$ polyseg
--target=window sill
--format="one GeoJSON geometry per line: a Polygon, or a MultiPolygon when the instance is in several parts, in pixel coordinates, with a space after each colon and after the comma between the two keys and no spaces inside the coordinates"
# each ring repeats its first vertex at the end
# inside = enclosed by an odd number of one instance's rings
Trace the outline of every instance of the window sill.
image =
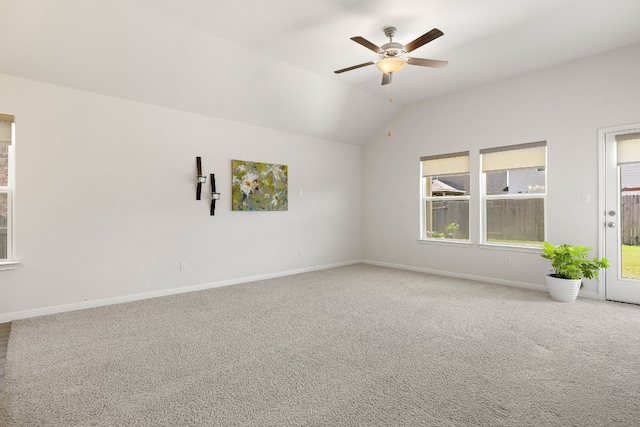
{"type": "Polygon", "coordinates": [[[470,241],[465,240],[445,239],[433,238],[431,239],[418,239],[418,243],[423,244],[432,244],[444,246],[470,247],[473,245],[470,241]]]}
{"type": "Polygon", "coordinates": [[[513,245],[502,244],[486,243],[477,244],[480,249],[495,250],[514,252],[541,254],[541,247],[537,246],[513,245]]]}
{"type": "Polygon", "coordinates": [[[21,264],[17,261],[0,261],[0,271],[16,270],[15,269],[21,264]]]}

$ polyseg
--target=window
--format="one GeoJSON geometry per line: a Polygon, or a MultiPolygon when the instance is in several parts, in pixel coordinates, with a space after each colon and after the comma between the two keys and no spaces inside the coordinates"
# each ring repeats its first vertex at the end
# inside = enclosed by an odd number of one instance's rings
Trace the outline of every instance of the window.
{"type": "Polygon", "coordinates": [[[469,152],[464,152],[435,156],[421,157],[422,171],[422,190],[421,239],[446,239],[469,240],[469,201],[470,197],[469,160],[469,152]]]}
{"type": "Polygon", "coordinates": [[[480,150],[482,164],[483,188],[483,210],[484,216],[483,243],[522,245],[540,245],[545,239],[546,162],[546,142],[531,143],[480,150]]]}
{"type": "Polygon", "coordinates": [[[12,152],[13,148],[12,144],[14,131],[13,130],[14,117],[10,115],[0,114],[0,262],[13,260],[12,245],[12,221],[13,177],[12,171],[13,163],[12,152]]]}

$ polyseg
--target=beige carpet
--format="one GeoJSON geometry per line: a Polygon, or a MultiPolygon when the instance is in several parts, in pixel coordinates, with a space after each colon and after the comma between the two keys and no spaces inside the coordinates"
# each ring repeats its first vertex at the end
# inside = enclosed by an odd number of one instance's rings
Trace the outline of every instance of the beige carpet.
{"type": "Polygon", "coordinates": [[[283,278],[14,322],[10,338],[2,400],[6,426],[503,426],[637,426],[640,422],[640,306],[583,300],[568,304],[554,302],[544,293],[364,265],[356,265],[283,278]]]}

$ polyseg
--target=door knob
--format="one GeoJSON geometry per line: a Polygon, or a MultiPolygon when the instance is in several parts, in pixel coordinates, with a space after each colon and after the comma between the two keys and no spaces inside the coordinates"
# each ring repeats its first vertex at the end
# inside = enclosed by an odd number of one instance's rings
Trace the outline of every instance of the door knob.
{"type": "Polygon", "coordinates": [[[607,223],[607,226],[610,228],[614,228],[616,227],[616,223],[614,222],[611,222],[607,223]]]}

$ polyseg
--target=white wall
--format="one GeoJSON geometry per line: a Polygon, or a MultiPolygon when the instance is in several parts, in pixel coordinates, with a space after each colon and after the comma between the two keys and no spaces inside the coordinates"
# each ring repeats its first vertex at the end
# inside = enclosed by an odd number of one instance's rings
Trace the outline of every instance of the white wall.
{"type": "Polygon", "coordinates": [[[360,147],[262,128],[0,74],[0,112],[16,115],[16,155],[15,244],[20,267],[11,271],[0,271],[0,320],[47,312],[47,308],[89,305],[96,301],[124,299],[135,294],[170,292],[175,289],[285,273],[354,261],[360,258],[360,147]],[[231,212],[230,159],[286,164],[289,168],[289,210],[285,212],[231,212]],[[201,201],[195,201],[195,156],[202,156],[204,174],[215,173],[221,198],[214,217],[209,216],[208,182],[201,201]],[[179,271],[179,261],[187,261],[188,271],[179,271]]]}
{"type": "MultiPolygon", "coordinates": [[[[363,146],[363,259],[381,263],[396,264],[418,269],[433,270],[494,279],[499,282],[541,286],[550,266],[537,252],[509,252],[481,248],[474,244],[470,248],[419,243],[420,202],[419,197],[420,156],[471,150],[473,174],[478,174],[478,149],[546,140],[548,145],[548,178],[547,239],[553,243],[564,242],[598,246],[598,128],[640,122],[640,87],[638,76],[640,65],[640,44],[496,83],[432,99],[404,109],[389,126],[393,130],[390,138],[383,131],[363,146]],[[581,204],[581,194],[591,195],[591,204],[581,204]],[[511,266],[505,266],[504,257],[511,257],[511,266]]],[[[477,190],[470,207],[477,219],[480,209],[477,190]]],[[[472,242],[478,243],[480,231],[477,223],[471,223],[472,242]]],[[[585,292],[596,296],[597,284],[592,281],[585,286],[585,292]]]]}
{"type": "MultiPolygon", "coordinates": [[[[274,58],[274,50],[290,51],[291,46],[269,45],[256,40],[258,52],[234,43],[235,33],[226,33],[226,40],[181,21],[179,16],[155,13],[163,6],[140,7],[139,1],[125,0],[94,1],[82,0],[0,0],[0,39],[9,41],[0,45],[0,73],[6,74],[146,103],[329,140],[360,145],[370,136],[370,124],[386,121],[398,108],[379,98],[331,79],[333,68],[315,70],[317,74],[274,58]]],[[[241,10],[250,6],[223,6],[221,2],[208,1],[199,6],[190,1],[181,8],[197,13],[203,8],[214,10],[219,17],[227,7],[241,10]]],[[[267,26],[278,25],[261,16],[267,26]]],[[[251,6],[250,14],[256,14],[258,9],[251,6]]],[[[242,26],[238,26],[234,32],[243,33],[242,26]]]]}
{"type": "MultiPolygon", "coordinates": [[[[13,271],[0,271],[0,320],[127,298],[287,273],[364,259],[377,262],[541,286],[549,264],[537,254],[483,249],[474,244],[467,248],[419,243],[419,157],[470,149],[476,174],[479,148],[544,140],[548,141],[548,241],[566,241],[597,246],[598,224],[597,128],[640,122],[640,86],[635,75],[640,67],[640,44],[627,48],[497,83],[437,98],[405,109],[361,149],[357,146],[306,137],[0,74],[0,112],[16,115],[17,126],[16,250],[21,265],[13,271]],[[289,212],[230,212],[230,162],[231,158],[289,165],[289,212]],[[222,198],[214,218],[208,215],[208,200],[194,201],[195,156],[202,156],[205,173],[215,173],[222,198]],[[591,204],[581,204],[581,194],[591,194],[591,204]],[[188,261],[188,271],[179,272],[180,260],[188,261]],[[507,254],[512,260],[511,267],[503,264],[507,254]]],[[[471,233],[477,243],[480,227],[472,223],[471,233]]],[[[585,291],[595,294],[597,284],[588,282],[585,291]]],[[[480,208],[477,197],[470,204],[476,215],[480,208]]]]}

